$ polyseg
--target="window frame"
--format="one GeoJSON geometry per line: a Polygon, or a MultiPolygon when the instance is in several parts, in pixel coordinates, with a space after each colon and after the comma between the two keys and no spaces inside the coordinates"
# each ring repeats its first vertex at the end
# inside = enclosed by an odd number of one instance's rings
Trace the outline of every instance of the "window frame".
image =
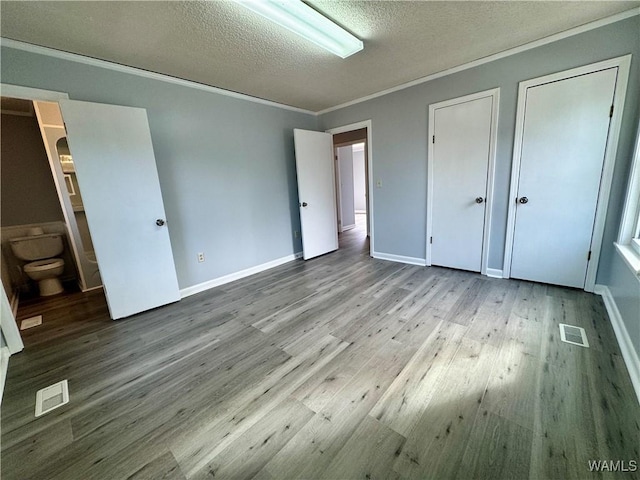
{"type": "Polygon", "coordinates": [[[615,244],[617,250],[634,274],[640,279],[640,122],[639,120],[636,135],[636,140],[624,207],[618,238],[615,244]]]}

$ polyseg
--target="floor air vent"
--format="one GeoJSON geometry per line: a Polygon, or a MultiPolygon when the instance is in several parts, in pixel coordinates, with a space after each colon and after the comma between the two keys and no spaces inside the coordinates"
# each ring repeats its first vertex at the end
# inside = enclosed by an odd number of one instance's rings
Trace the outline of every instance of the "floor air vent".
{"type": "Polygon", "coordinates": [[[588,348],[589,346],[585,331],[583,328],[569,325],[565,324],[559,324],[560,329],[561,339],[564,342],[588,348]]]}
{"type": "Polygon", "coordinates": [[[36,393],[36,401],[35,416],[38,417],[51,411],[69,402],[68,381],[64,380],[62,381],[40,390],[36,393]]]}
{"type": "Polygon", "coordinates": [[[22,320],[20,327],[20,330],[25,330],[42,324],[42,315],[38,315],[38,316],[27,318],[29,319],[22,320]]]}

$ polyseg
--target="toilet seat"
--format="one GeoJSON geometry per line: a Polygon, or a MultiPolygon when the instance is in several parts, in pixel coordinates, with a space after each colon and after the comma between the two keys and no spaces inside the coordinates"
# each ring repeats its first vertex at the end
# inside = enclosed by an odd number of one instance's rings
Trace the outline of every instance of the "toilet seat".
{"type": "Polygon", "coordinates": [[[52,259],[47,259],[35,261],[29,263],[24,266],[24,271],[28,273],[29,272],[39,272],[48,270],[64,266],[64,260],[60,258],[50,258],[52,259]]]}

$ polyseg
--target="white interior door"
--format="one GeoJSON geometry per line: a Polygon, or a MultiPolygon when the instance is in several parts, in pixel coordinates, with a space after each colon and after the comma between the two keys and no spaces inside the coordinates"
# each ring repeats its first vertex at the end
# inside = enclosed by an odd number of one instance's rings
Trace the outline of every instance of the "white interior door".
{"type": "Polygon", "coordinates": [[[67,131],[69,146],[75,166],[77,178],[82,192],[85,211],[97,258],[111,316],[114,320],[180,300],[180,296],[165,214],[146,113],[145,109],[63,100],[60,104],[67,131]]]}
{"type": "Polygon", "coordinates": [[[511,277],[559,285],[584,288],[610,120],[610,108],[613,102],[617,72],[617,67],[528,88],[526,92],[526,105],[519,176],[517,189],[516,208],[511,267],[511,277]]]}
{"type": "Polygon", "coordinates": [[[330,134],[319,132],[298,129],[294,129],[295,152],[302,235],[303,257],[306,260],[336,250],[338,246],[335,179],[332,138],[330,134]]]}
{"type": "Polygon", "coordinates": [[[435,109],[433,120],[433,151],[430,187],[432,192],[431,200],[430,257],[430,264],[472,271],[481,271],[483,250],[488,171],[490,153],[493,97],[487,96],[435,109]]]}

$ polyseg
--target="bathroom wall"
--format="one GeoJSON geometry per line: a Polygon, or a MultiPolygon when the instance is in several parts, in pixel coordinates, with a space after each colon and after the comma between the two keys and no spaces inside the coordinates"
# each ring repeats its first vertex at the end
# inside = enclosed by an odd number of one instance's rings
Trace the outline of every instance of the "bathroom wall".
{"type": "Polygon", "coordinates": [[[64,272],[60,278],[64,281],[71,281],[77,278],[77,273],[74,259],[67,235],[67,229],[64,221],[58,221],[54,222],[50,222],[10,226],[0,228],[0,244],[2,249],[3,261],[3,274],[2,278],[4,284],[5,281],[10,282],[4,286],[10,300],[15,291],[20,291],[21,293],[30,292],[35,292],[37,287],[34,282],[23,273],[22,268],[25,262],[16,258],[11,251],[10,242],[10,238],[22,237],[28,235],[28,230],[35,226],[41,227],[45,233],[59,233],[63,234],[64,252],[58,257],[63,259],[65,263],[64,272]],[[8,276],[5,280],[5,266],[8,272],[8,276]]]}
{"type": "Polygon", "coordinates": [[[14,288],[12,282],[11,274],[8,266],[8,262],[6,258],[3,249],[0,253],[0,270],[1,274],[0,277],[4,288],[10,300],[11,300],[14,294],[14,288]]]}
{"type": "MultiPolygon", "coordinates": [[[[0,222],[1,229],[0,242],[2,253],[2,281],[10,300],[17,290],[27,291],[35,286],[22,272],[20,268],[23,262],[17,260],[13,255],[10,248],[9,239],[26,234],[28,228],[36,225],[41,226],[48,232],[66,232],[63,216],[36,117],[2,114],[0,126],[2,134],[0,138],[1,171],[0,180],[0,222]]],[[[76,276],[74,263],[68,249],[62,257],[65,261],[65,272],[62,278],[71,279],[76,276]]]]}
{"type": "Polygon", "coordinates": [[[8,226],[63,221],[63,216],[36,117],[1,114],[0,126],[2,134],[0,139],[1,147],[0,154],[2,159],[0,181],[0,227],[8,226]]]}

